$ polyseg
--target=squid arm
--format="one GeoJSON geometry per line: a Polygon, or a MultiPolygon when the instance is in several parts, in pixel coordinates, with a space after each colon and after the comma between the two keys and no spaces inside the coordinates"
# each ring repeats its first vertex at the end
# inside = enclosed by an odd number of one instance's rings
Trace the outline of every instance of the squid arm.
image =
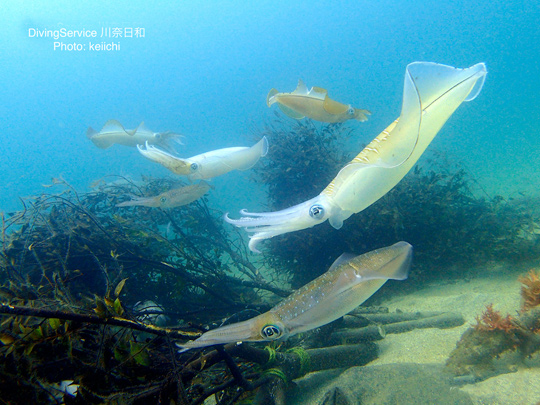
{"type": "Polygon", "coordinates": [[[374,294],[388,279],[403,280],[407,278],[412,259],[412,246],[406,242],[399,242],[391,246],[375,250],[359,256],[345,254],[339,257],[327,272],[293,293],[269,311],[246,321],[224,326],[207,332],[197,339],[180,345],[182,351],[219,344],[246,341],[260,341],[283,340],[290,336],[325,325],[347,314],[374,294]]]}
{"type": "Polygon", "coordinates": [[[208,152],[185,159],[177,157],[154,146],[146,143],[144,147],[139,144],[137,147],[140,153],[147,158],[162,165],[176,174],[188,176],[191,180],[200,179],[207,179],[219,176],[233,170],[247,170],[257,163],[259,159],[267,154],[268,150],[268,142],[265,136],[259,142],[251,147],[236,147],[220,149],[208,152]]]}
{"type": "Polygon", "coordinates": [[[462,102],[474,99],[481,92],[487,70],[482,62],[464,70],[444,65],[427,62],[414,62],[406,67],[401,115],[392,123],[349,163],[343,167],[334,179],[318,196],[295,206],[276,212],[254,213],[244,210],[240,211],[241,219],[232,219],[225,213],[224,221],[245,229],[250,235],[249,249],[259,253],[256,246],[260,241],[274,236],[315,226],[327,220],[336,229],[341,228],[344,220],[368,207],[392,189],[408,172],[414,165],[434,138],[440,129],[462,102]]]}

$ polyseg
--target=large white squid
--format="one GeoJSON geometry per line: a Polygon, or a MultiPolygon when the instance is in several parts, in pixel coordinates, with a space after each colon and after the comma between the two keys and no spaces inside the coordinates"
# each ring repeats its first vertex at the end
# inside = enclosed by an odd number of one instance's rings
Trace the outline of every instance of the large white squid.
{"type": "Polygon", "coordinates": [[[200,154],[186,159],[175,156],[146,142],[146,145],[137,145],[139,152],[146,158],[162,165],[174,173],[187,176],[191,180],[209,179],[215,177],[220,176],[233,170],[247,170],[254,166],[260,158],[266,156],[268,149],[268,142],[265,136],[259,142],[250,147],[232,147],[215,150],[200,154]]]}
{"type": "Polygon", "coordinates": [[[252,251],[259,252],[256,247],[260,241],[278,235],[311,227],[328,220],[335,229],[341,228],[344,220],[368,207],[388,192],[402,179],[418,160],[443,125],[462,102],[473,100],[481,91],[487,70],[482,62],[464,70],[429,62],[415,62],[408,65],[406,69],[401,115],[392,123],[348,164],[343,167],[331,183],[316,197],[297,205],[277,212],[253,213],[241,210],[241,219],[232,219],[225,215],[224,220],[251,233],[249,247],[252,251]]]}

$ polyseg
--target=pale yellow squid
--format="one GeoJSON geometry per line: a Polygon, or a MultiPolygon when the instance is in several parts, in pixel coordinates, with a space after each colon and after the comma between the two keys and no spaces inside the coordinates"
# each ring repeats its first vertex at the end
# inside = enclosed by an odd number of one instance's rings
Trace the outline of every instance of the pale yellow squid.
{"type": "Polygon", "coordinates": [[[319,121],[329,123],[339,123],[354,119],[362,122],[367,120],[367,116],[372,114],[368,110],[355,108],[351,106],[336,101],[330,98],[327,90],[319,87],[313,87],[309,90],[302,80],[299,80],[297,87],[293,92],[287,93],[280,93],[275,89],[271,89],[267,96],[267,104],[269,108],[276,102],[283,113],[292,118],[299,120],[307,117],[319,121]]]}
{"type": "Polygon", "coordinates": [[[99,148],[106,149],[115,144],[133,147],[138,145],[147,143],[151,145],[158,145],[164,148],[170,149],[170,140],[182,144],[180,140],[183,136],[169,131],[165,132],[154,132],[145,127],[143,122],[134,130],[125,129],[121,123],[116,120],[112,119],[106,122],[100,132],[95,131],[91,126],[87,131],[87,137],[99,148]]]}
{"type": "Polygon", "coordinates": [[[255,252],[259,252],[256,247],[260,241],[282,234],[312,227],[328,220],[335,229],[341,228],[344,220],[368,207],[392,189],[409,172],[447,120],[462,102],[474,99],[482,89],[486,73],[485,65],[481,63],[465,69],[459,69],[444,65],[426,62],[416,62],[408,65],[406,69],[401,113],[398,119],[392,123],[348,164],[343,167],[331,183],[316,197],[297,205],[277,212],[254,213],[241,210],[241,219],[232,219],[225,215],[225,221],[245,229],[250,234],[249,248],[255,252]]]}
{"type": "Polygon", "coordinates": [[[123,202],[116,205],[117,207],[142,206],[166,209],[175,208],[189,204],[197,200],[207,193],[213,186],[204,181],[200,181],[199,183],[190,185],[184,186],[164,192],[156,196],[148,197],[133,197],[132,200],[123,202]]]}
{"type": "Polygon", "coordinates": [[[375,293],[388,279],[403,280],[407,278],[412,259],[412,246],[406,242],[399,242],[391,246],[378,249],[356,257],[344,254],[337,259],[327,272],[293,293],[269,311],[249,320],[220,327],[205,333],[196,340],[177,345],[183,349],[182,351],[219,344],[248,341],[254,342],[261,341],[283,340],[295,334],[308,331],[329,323],[349,313],[375,293]]]}

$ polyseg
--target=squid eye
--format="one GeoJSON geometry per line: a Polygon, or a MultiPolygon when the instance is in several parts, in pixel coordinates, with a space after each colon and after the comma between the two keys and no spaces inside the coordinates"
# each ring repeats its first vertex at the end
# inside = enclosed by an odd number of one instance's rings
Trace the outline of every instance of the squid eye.
{"type": "Polygon", "coordinates": [[[199,168],[199,167],[197,163],[192,163],[190,166],[191,173],[192,172],[196,172],[199,168]]]}
{"type": "Polygon", "coordinates": [[[282,334],[282,332],[278,326],[272,325],[267,325],[262,328],[261,333],[262,337],[268,339],[275,340],[273,339],[278,339],[282,334]]]}
{"type": "Polygon", "coordinates": [[[349,107],[347,111],[347,114],[353,116],[355,113],[354,108],[350,107],[349,107]]]}
{"type": "Polygon", "coordinates": [[[165,197],[161,197],[160,200],[161,203],[165,203],[167,200],[167,198],[165,197]]]}
{"type": "Polygon", "coordinates": [[[161,133],[154,133],[154,135],[155,139],[156,139],[158,140],[162,138],[162,137],[161,133]]]}
{"type": "Polygon", "coordinates": [[[311,206],[309,210],[309,214],[312,218],[316,219],[320,219],[325,215],[325,211],[323,206],[318,204],[314,204],[316,205],[311,206]]]}

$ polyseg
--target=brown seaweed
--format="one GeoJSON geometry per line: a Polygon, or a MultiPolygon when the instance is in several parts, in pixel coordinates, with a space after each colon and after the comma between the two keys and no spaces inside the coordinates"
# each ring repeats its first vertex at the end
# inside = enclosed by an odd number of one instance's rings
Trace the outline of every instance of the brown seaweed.
{"type": "MultiPolygon", "coordinates": [[[[64,396],[57,384],[64,380],[74,380],[78,387],[77,401],[87,403],[120,402],[124,403],[167,402],[187,403],[202,397],[190,378],[179,377],[189,357],[178,360],[173,338],[194,338],[201,335],[197,325],[220,319],[247,309],[262,310],[268,308],[257,291],[265,291],[285,296],[289,293],[263,277],[258,268],[247,259],[247,250],[240,238],[234,238],[222,227],[221,214],[208,207],[204,198],[191,205],[171,210],[154,210],[144,207],[117,209],[116,204],[127,194],[159,193],[178,183],[167,179],[149,179],[136,183],[119,178],[117,182],[97,185],[92,192],[80,195],[62,180],[55,181],[66,189],[59,194],[46,194],[25,200],[23,210],[9,217],[2,216],[3,229],[0,253],[0,343],[0,388],[5,394],[2,400],[13,403],[34,403],[55,402],[64,396]],[[156,299],[175,325],[175,329],[159,328],[142,322],[132,307],[142,299],[156,299]],[[20,382],[25,390],[8,389],[20,382]]],[[[218,386],[229,377],[217,370],[209,370],[210,383],[218,386]]]]}
{"type": "MultiPolygon", "coordinates": [[[[66,183],[59,181],[66,189],[59,194],[46,194],[25,200],[23,210],[8,218],[3,217],[3,236],[0,248],[0,385],[4,401],[12,403],[159,403],[200,404],[213,395],[223,403],[251,401],[273,387],[288,388],[291,380],[311,371],[364,364],[377,356],[377,346],[363,335],[361,344],[332,346],[332,335],[343,332],[337,321],[309,334],[300,334],[278,345],[267,345],[264,350],[247,344],[231,344],[219,349],[178,353],[175,339],[194,339],[209,327],[215,327],[225,319],[232,323],[267,309],[278,296],[286,296],[288,292],[283,286],[284,276],[271,270],[250,262],[242,239],[224,230],[220,213],[211,209],[204,198],[188,206],[167,210],[138,207],[119,209],[115,204],[127,194],[156,194],[173,186],[177,182],[167,179],[146,179],[137,183],[120,178],[116,183],[99,183],[91,193],[78,194],[66,183]],[[151,325],[151,311],[138,311],[142,300],[153,300],[155,314],[171,320],[165,328],[151,325]],[[78,390],[74,398],[59,389],[59,382],[72,380],[78,390]],[[24,387],[13,391],[12,386],[24,387]]],[[[395,313],[390,321],[403,330],[403,320],[417,319],[417,315],[395,313]]],[[[418,319],[417,327],[425,327],[425,319],[418,319]]]]}
{"type": "Polygon", "coordinates": [[[524,312],[537,306],[540,305],[540,277],[538,273],[532,268],[527,275],[518,277],[518,281],[522,283],[521,290],[522,304],[521,311],[524,312]]]}

